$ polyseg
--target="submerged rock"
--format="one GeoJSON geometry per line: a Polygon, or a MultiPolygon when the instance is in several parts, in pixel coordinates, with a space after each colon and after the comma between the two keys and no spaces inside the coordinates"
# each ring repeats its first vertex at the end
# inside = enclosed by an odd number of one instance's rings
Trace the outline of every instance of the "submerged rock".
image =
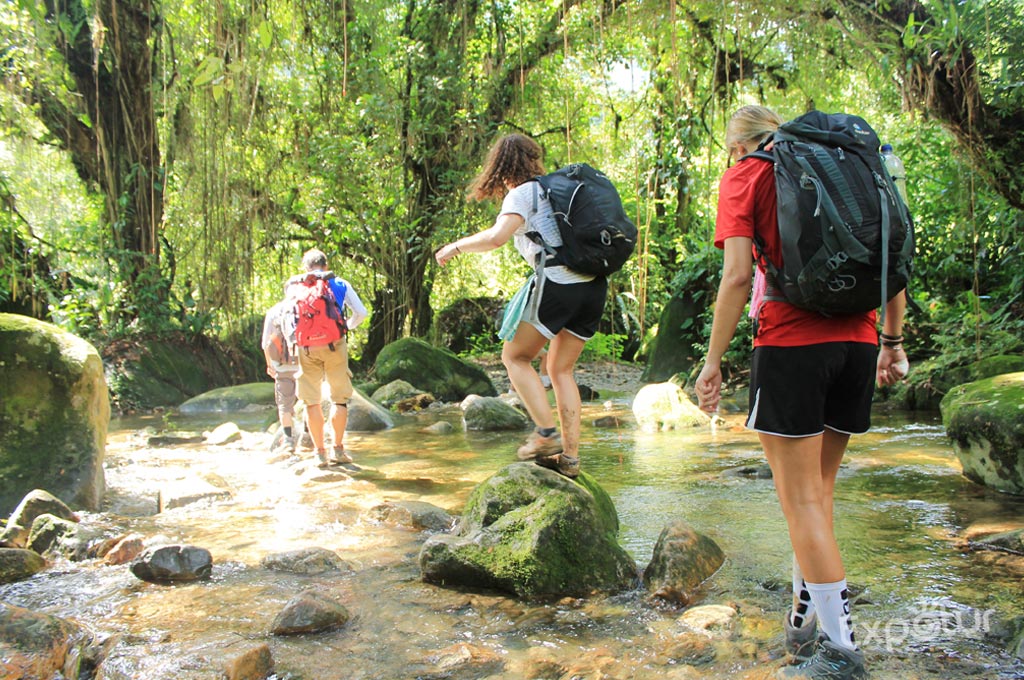
{"type": "Polygon", "coordinates": [[[424,581],[443,585],[491,588],[524,596],[547,595],[585,595],[595,591],[617,592],[632,587],[637,581],[637,566],[617,541],[618,518],[608,494],[584,472],[574,481],[532,463],[516,463],[506,467],[477,487],[472,493],[455,535],[436,535],[427,540],[420,552],[419,561],[424,581]]]}
{"type": "Polygon", "coordinates": [[[391,408],[401,401],[410,398],[415,397],[424,393],[403,379],[394,380],[379,388],[371,394],[371,398],[385,408],[391,408]]]}
{"type": "Polygon", "coordinates": [[[99,508],[104,491],[103,463],[111,408],[100,354],[87,342],[48,323],[12,314],[0,314],[0,384],[3,392],[0,407],[0,512],[10,511],[28,491],[44,488],[76,505],[94,510],[99,508]]]}
{"type": "Polygon", "coordinates": [[[332,600],[325,594],[311,589],[300,594],[288,602],[272,623],[270,632],[275,635],[291,635],[320,632],[343,626],[351,618],[348,610],[342,605],[332,600]]]}
{"type": "Polygon", "coordinates": [[[172,545],[149,548],[130,565],[131,572],[138,578],[145,581],[160,583],[165,582],[192,581],[208,578],[212,572],[212,557],[209,551],[200,547],[184,545],[172,545]]]}
{"type": "Polygon", "coordinates": [[[260,564],[263,568],[271,570],[298,574],[313,575],[331,572],[351,571],[351,567],[333,551],[319,547],[309,547],[296,550],[268,555],[261,559],[260,564]]]}
{"type": "Polygon", "coordinates": [[[368,515],[373,520],[395,525],[403,526],[418,530],[441,531],[447,531],[451,529],[455,522],[454,518],[443,509],[423,501],[398,501],[384,503],[370,509],[368,515]]]}
{"type": "Polygon", "coordinates": [[[965,476],[973,481],[1004,492],[1024,495],[1024,372],[1002,375],[962,385],[951,390],[942,401],[941,408],[944,426],[953,442],[965,476]]]}

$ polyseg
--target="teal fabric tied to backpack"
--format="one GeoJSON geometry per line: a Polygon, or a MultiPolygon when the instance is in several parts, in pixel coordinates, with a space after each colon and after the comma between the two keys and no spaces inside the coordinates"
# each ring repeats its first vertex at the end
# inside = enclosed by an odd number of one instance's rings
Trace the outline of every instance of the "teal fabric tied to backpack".
{"type": "Polygon", "coordinates": [[[511,342],[518,329],[519,324],[527,313],[527,307],[536,276],[531,276],[512,298],[506,306],[503,316],[502,324],[498,333],[498,338],[505,342],[511,342]]]}

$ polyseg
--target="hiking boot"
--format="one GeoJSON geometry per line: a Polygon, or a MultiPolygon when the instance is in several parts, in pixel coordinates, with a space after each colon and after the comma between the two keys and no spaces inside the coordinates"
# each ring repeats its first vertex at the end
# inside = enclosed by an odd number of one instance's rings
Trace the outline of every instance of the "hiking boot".
{"type": "Polygon", "coordinates": [[[318,459],[318,468],[322,469],[326,469],[330,464],[328,460],[326,449],[316,449],[316,455],[318,459]]]}
{"type": "Polygon", "coordinates": [[[303,431],[299,439],[299,446],[302,450],[307,451],[311,451],[315,448],[313,440],[310,433],[307,431],[303,431]]]}
{"type": "Polygon", "coordinates": [[[333,455],[330,461],[331,466],[340,466],[340,465],[353,463],[352,457],[347,453],[343,447],[335,446],[333,449],[333,455]]]}
{"type": "Polygon", "coordinates": [[[862,680],[868,677],[864,664],[864,657],[862,652],[841,647],[828,640],[823,640],[818,646],[814,655],[808,660],[798,665],[780,669],[776,674],[776,678],[781,678],[793,680],[862,680]]]}
{"type": "Polygon", "coordinates": [[[801,661],[809,660],[814,654],[819,638],[817,627],[816,612],[812,612],[811,616],[798,628],[792,625],[791,618],[791,613],[787,613],[784,620],[785,638],[785,651],[801,661]]]}
{"type": "Polygon", "coordinates": [[[559,453],[551,456],[539,456],[535,459],[535,463],[540,466],[554,470],[570,479],[575,479],[579,474],[579,470],[580,466],[578,457],[571,457],[563,453],[559,453]]]}
{"type": "Polygon", "coordinates": [[[525,444],[520,447],[517,451],[517,455],[520,460],[533,460],[541,456],[549,456],[560,453],[563,450],[562,443],[559,433],[555,433],[549,437],[545,437],[541,435],[535,430],[529,436],[525,444]]]}

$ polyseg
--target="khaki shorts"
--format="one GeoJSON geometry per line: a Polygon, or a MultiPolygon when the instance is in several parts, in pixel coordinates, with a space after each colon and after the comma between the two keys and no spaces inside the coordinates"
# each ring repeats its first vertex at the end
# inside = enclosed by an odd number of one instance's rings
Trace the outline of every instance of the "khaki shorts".
{"type": "Polygon", "coordinates": [[[330,399],[335,404],[347,404],[353,393],[351,378],[352,374],[348,366],[347,342],[342,339],[333,343],[335,349],[331,350],[329,346],[323,346],[307,348],[299,348],[298,352],[300,369],[297,375],[297,396],[306,404],[319,404],[322,399],[322,383],[326,380],[330,389],[330,399]]]}
{"type": "Polygon", "coordinates": [[[293,414],[296,401],[296,372],[292,371],[286,372],[279,371],[275,380],[275,400],[278,410],[279,416],[289,415],[293,414]]]}

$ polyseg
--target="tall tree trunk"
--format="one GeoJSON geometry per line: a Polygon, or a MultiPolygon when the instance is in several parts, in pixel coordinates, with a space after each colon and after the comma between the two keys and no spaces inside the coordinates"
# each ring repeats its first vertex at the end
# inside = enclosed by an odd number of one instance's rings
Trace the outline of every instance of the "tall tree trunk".
{"type": "Polygon", "coordinates": [[[120,280],[129,285],[129,311],[139,315],[139,287],[145,277],[149,283],[159,283],[159,236],[163,213],[163,170],[161,166],[153,93],[156,84],[153,73],[154,29],[161,21],[151,0],[97,0],[94,33],[81,0],[45,0],[48,20],[53,27],[54,45],[63,57],[74,86],[71,106],[40,82],[32,88],[44,123],[69,152],[78,174],[88,185],[98,187],[104,197],[105,217],[112,241],[108,256],[114,260],[120,280]]]}

